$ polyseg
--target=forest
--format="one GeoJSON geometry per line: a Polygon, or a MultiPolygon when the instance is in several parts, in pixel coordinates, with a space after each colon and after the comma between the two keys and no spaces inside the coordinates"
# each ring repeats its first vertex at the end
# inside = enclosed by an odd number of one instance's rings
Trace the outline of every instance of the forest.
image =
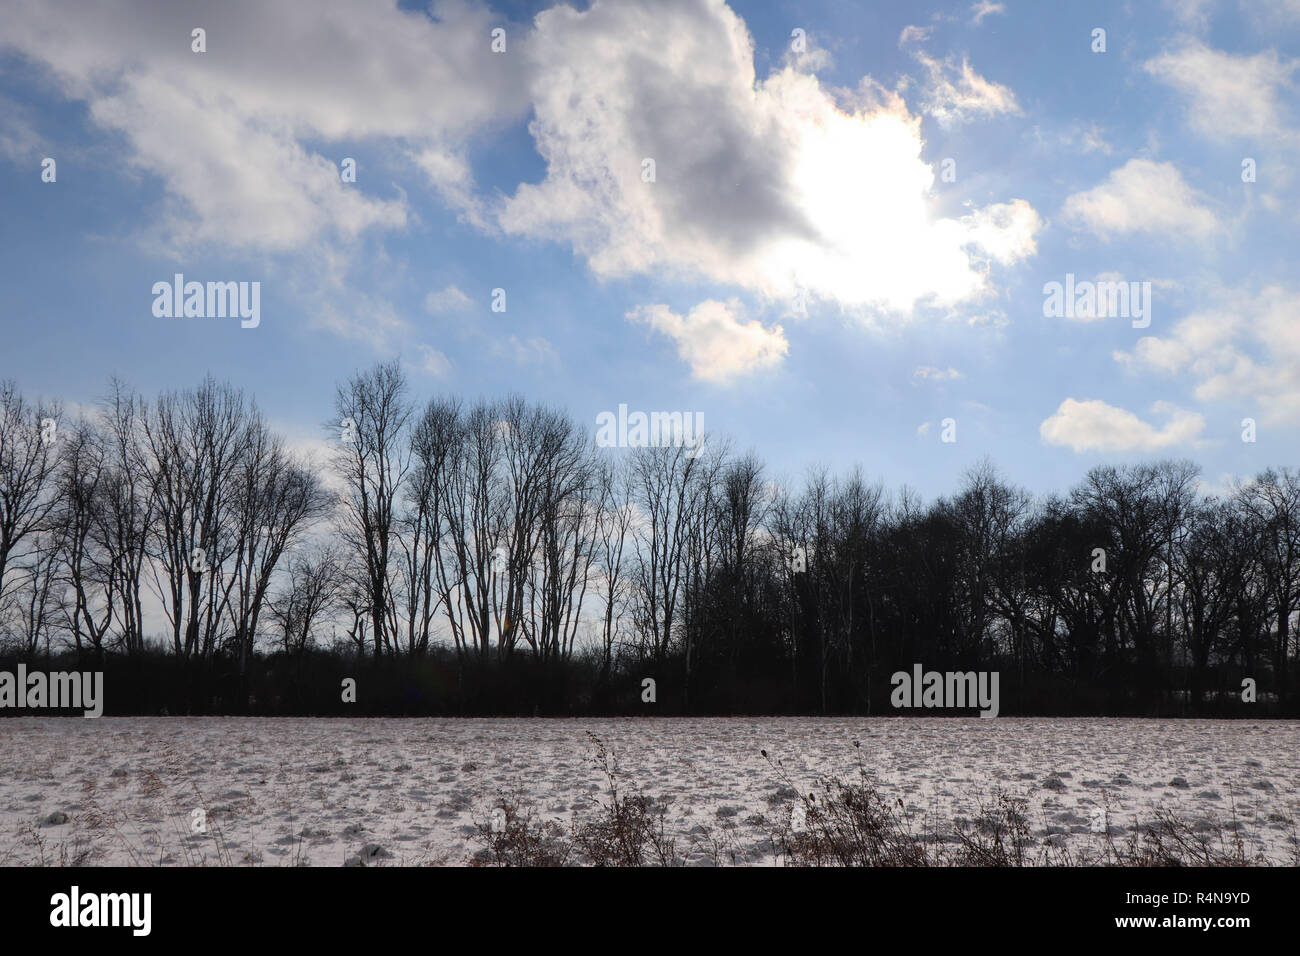
{"type": "Polygon", "coordinates": [[[104,671],[105,713],[486,715],[669,714],[891,714],[889,676],[897,670],[998,671],[1004,715],[1300,716],[1293,617],[1300,609],[1300,474],[1268,468],[1218,494],[1206,494],[1192,461],[1096,466],[1072,489],[1035,497],[983,460],[948,495],[927,502],[908,489],[888,490],[861,471],[812,470],[792,484],[772,475],[758,455],[710,433],[693,446],[600,448],[591,427],[563,411],[515,395],[470,401],[452,396],[417,397],[397,360],[357,371],[322,414],[326,453],[294,450],[246,393],[211,377],[190,389],[146,397],[118,380],[75,415],[0,384],[0,665],[104,671]]]}

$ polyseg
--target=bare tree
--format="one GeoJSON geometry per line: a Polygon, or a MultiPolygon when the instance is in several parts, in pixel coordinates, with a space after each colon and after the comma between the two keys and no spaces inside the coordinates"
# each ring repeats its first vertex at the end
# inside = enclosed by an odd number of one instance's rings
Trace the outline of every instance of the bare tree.
{"type": "Polygon", "coordinates": [[[311,643],[313,626],[343,607],[347,581],[338,552],[332,547],[317,547],[298,553],[288,560],[283,587],[268,605],[270,612],[282,630],[282,645],[286,655],[300,657],[311,643]]]}
{"type": "Polygon", "coordinates": [[[437,581],[440,558],[447,534],[445,499],[449,480],[448,470],[453,461],[460,436],[460,405],[455,400],[430,400],[413,430],[411,439],[413,464],[406,490],[405,509],[400,520],[399,544],[402,550],[401,568],[403,581],[408,654],[425,653],[429,648],[434,620],[446,596],[437,581]]]}
{"type": "Polygon", "coordinates": [[[142,421],[142,439],[136,464],[150,475],[155,520],[152,526],[153,585],[172,628],[173,651],[185,660],[209,657],[217,646],[233,582],[227,579],[230,559],[238,547],[238,484],[242,463],[253,440],[256,424],[242,392],[208,378],[196,390],[161,395],[142,421]]]}
{"type": "Polygon", "coordinates": [[[1202,707],[1208,666],[1212,655],[1228,645],[1236,597],[1245,583],[1252,557],[1242,513],[1229,502],[1210,500],[1195,507],[1188,516],[1186,533],[1178,537],[1175,547],[1176,595],[1190,666],[1188,681],[1189,702],[1194,714],[1202,707]]]}
{"type": "Polygon", "coordinates": [[[342,504],[345,522],[344,538],[362,559],[366,577],[373,653],[376,658],[393,647],[389,624],[391,597],[391,563],[396,527],[396,502],[410,466],[411,446],[407,430],[413,410],[406,397],[407,383],[398,361],[378,364],[366,372],[357,374],[337,390],[335,403],[340,439],[334,467],[346,486],[342,504]]]}
{"type": "Polygon", "coordinates": [[[571,655],[582,617],[582,609],[596,555],[600,485],[592,443],[567,416],[554,412],[543,412],[532,419],[530,426],[538,430],[538,472],[534,480],[537,486],[534,524],[537,528],[536,559],[528,564],[532,571],[528,577],[529,613],[520,619],[528,623],[523,633],[534,652],[544,659],[566,658],[571,655]]]}
{"type": "Polygon", "coordinates": [[[32,536],[17,564],[24,585],[16,593],[17,620],[20,638],[17,645],[25,655],[50,654],[53,637],[61,622],[67,618],[68,610],[63,601],[63,587],[60,579],[62,546],[60,532],[43,530],[32,536]]]}
{"type": "Polygon", "coordinates": [[[628,467],[607,460],[600,462],[598,475],[599,503],[597,514],[597,537],[599,544],[599,566],[602,578],[603,609],[601,618],[602,684],[608,681],[613,661],[613,654],[629,592],[624,556],[634,512],[630,503],[631,473],[628,467]]]}
{"type": "Polygon", "coordinates": [[[497,561],[491,594],[493,623],[499,636],[499,653],[506,657],[512,653],[521,634],[538,650],[536,631],[525,633],[530,623],[524,619],[525,589],[533,573],[543,527],[540,519],[545,503],[547,472],[558,454],[564,428],[562,417],[543,408],[530,406],[519,395],[511,395],[497,406],[493,435],[500,450],[501,478],[497,508],[493,509],[504,521],[496,546],[504,549],[506,561],[497,561]]]}
{"type": "Polygon", "coordinates": [[[102,659],[105,639],[114,616],[114,602],[119,590],[117,584],[118,573],[113,554],[103,537],[105,500],[104,486],[108,471],[106,462],[107,452],[102,437],[90,422],[82,419],[73,427],[65,430],[60,446],[58,481],[58,503],[53,518],[60,531],[59,543],[64,582],[73,595],[64,624],[79,655],[87,644],[97,658],[102,659]]]}
{"type": "Polygon", "coordinates": [[[636,448],[632,457],[633,501],[639,513],[633,536],[637,565],[635,578],[638,626],[643,640],[644,653],[658,666],[664,662],[670,648],[686,571],[686,550],[692,510],[694,506],[693,487],[700,447],[689,449],[680,444],[636,448]]]}
{"type": "MultiPolygon", "coordinates": [[[[737,636],[743,601],[734,586],[737,563],[725,564],[736,556],[729,550],[732,520],[747,520],[748,516],[740,517],[734,509],[747,509],[755,503],[746,497],[751,489],[742,486],[750,477],[757,479],[757,473],[745,474],[746,465],[740,464],[735,472],[729,470],[727,442],[712,437],[698,451],[692,476],[687,484],[687,506],[684,510],[685,538],[682,550],[683,583],[680,619],[682,624],[684,677],[683,702],[689,707],[692,672],[700,642],[708,639],[711,628],[703,626],[708,596],[719,574],[727,580],[719,586],[729,589],[730,606],[722,626],[730,637],[737,636]],[[737,499],[728,500],[728,493],[736,493],[737,499]],[[728,478],[740,478],[728,487],[728,478]]],[[[728,642],[731,664],[735,663],[736,643],[728,642]]]]}
{"type": "Polygon", "coordinates": [[[1003,482],[991,462],[985,459],[966,473],[964,487],[947,506],[953,518],[959,536],[956,544],[958,551],[957,575],[962,590],[961,613],[957,619],[959,631],[957,637],[959,653],[971,663],[978,661],[995,613],[999,587],[1004,590],[1015,585],[1001,579],[1000,557],[1007,554],[1029,511],[1031,500],[1027,492],[1003,482]]]}
{"type": "Polygon", "coordinates": [[[1269,608],[1275,625],[1272,649],[1277,692],[1283,695],[1287,689],[1287,672],[1292,616],[1300,606],[1300,475],[1284,467],[1281,471],[1267,470],[1259,475],[1254,482],[1244,485],[1238,491],[1238,505],[1253,520],[1269,608]]]}
{"type": "Polygon", "coordinates": [[[235,542],[231,559],[231,584],[234,625],[233,635],[237,645],[241,676],[246,674],[253,650],[260,615],[265,604],[275,571],[285,554],[296,545],[316,521],[330,513],[333,503],[316,474],[286,451],[282,439],[272,434],[255,410],[250,417],[247,447],[239,465],[235,507],[235,542]]]}
{"type": "Polygon", "coordinates": [[[60,411],[57,406],[33,405],[25,401],[12,381],[2,381],[0,385],[0,608],[12,588],[11,562],[22,554],[22,550],[46,525],[56,501],[52,488],[57,460],[54,444],[57,440],[60,411]]]}
{"type": "Polygon", "coordinates": [[[442,504],[447,544],[440,550],[436,576],[445,614],[458,655],[485,660],[490,650],[496,597],[503,591],[496,577],[506,577],[505,592],[510,592],[508,566],[515,546],[506,541],[509,504],[500,437],[501,425],[495,405],[479,402],[461,416],[456,440],[445,471],[447,482],[442,504]]]}
{"type": "Polygon", "coordinates": [[[142,402],[119,381],[112,380],[108,396],[101,403],[100,419],[104,452],[104,473],[101,477],[98,537],[107,554],[117,599],[112,601],[119,642],[128,653],[137,653],[144,648],[144,614],[142,597],[151,530],[154,524],[156,503],[142,446],[142,423],[147,411],[142,402]]]}

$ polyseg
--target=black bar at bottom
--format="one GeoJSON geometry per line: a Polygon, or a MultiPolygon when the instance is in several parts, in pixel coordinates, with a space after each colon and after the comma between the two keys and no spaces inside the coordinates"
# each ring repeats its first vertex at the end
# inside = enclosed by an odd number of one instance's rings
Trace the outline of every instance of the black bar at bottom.
{"type": "Polygon", "coordinates": [[[626,941],[662,933],[665,945],[689,925],[692,939],[713,937],[731,946],[748,937],[771,942],[771,933],[844,933],[865,943],[885,932],[915,933],[925,943],[1023,938],[1083,940],[1102,938],[1184,939],[1191,934],[1230,945],[1243,934],[1284,932],[1296,929],[1295,868],[1213,869],[828,869],[527,870],[386,868],[8,869],[0,877],[7,885],[0,899],[6,941],[64,937],[82,943],[117,940],[124,946],[255,944],[380,945],[381,940],[424,939],[435,949],[467,930],[474,938],[538,943],[540,933],[555,939],[626,941]],[[118,922],[117,926],[73,926],[73,922],[118,922]]]}

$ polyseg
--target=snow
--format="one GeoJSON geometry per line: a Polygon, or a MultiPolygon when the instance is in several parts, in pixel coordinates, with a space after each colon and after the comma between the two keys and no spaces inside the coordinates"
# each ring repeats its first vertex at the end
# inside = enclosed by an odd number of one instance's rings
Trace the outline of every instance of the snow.
{"type": "Polygon", "coordinates": [[[370,865],[462,864],[475,849],[474,822],[487,822],[498,793],[514,791],[541,816],[567,824],[604,796],[604,778],[593,760],[592,732],[617,756],[627,791],[672,798],[667,824],[691,863],[705,862],[700,835],[724,836],[743,864],[772,865],[770,836],[788,815],[793,787],[808,793],[825,773],[856,779],[859,760],[881,789],[915,813],[972,816],[998,787],[1028,799],[1035,835],[1081,844],[1099,838],[1089,830],[1094,808],[1109,803],[1111,831],[1121,833],[1162,807],[1191,822],[1226,823],[1234,809],[1245,833],[1276,862],[1285,862],[1300,809],[1300,722],[1098,719],[861,718],[479,719],[139,718],[23,717],[0,720],[0,864],[337,865],[362,855],[370,865]]]}

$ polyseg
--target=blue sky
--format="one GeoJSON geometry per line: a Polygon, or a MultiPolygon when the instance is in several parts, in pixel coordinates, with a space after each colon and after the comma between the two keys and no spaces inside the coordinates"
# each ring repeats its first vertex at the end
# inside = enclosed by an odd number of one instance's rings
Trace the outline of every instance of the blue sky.
{"type": "Polygon", "coordinates": [[[810,464],[849,468],[932,495],[952,491],[966,468],[986,455],[1031,491],[1065,489],[1094,464],[1186,456],[1202,464],[1209,489],[1270,464],[1300,464],[1300,308],[1297,303],[1300,5],[1296,0],[1117,3],[720,3],[691,0],[578,4],[378,3],[2,3],[0,45],[1,372],[30,394],[89,404],[115,373],[148,394],[213,374],[251,391],[277,427],[306,449],[325,439],[335,382],[374,360],[401,355],[418,396],[511,392],[562,405],[586,423],[616,408],[702,412],[705,426],[763,454],[772,476],[798,479],[810,464]],[[189,280],[261,282],[261,322],[154,316],[152,286],[179,271],[189,280]],[[1084,319],[1044,315],[1045,283],[1084,280],[1150,284],[1150,326],[1117,315],[1084,319]],[[338,163],[356,159],[356,183],[341,182],[338,163]],[[1256,442],[1240,440],[1245,417],[1257,421],[1256,442]],[[206,52],[192,51],[194,27],[205,29],[206,52]],[[956,442],[942,441],[944,418],[956,420],[956,442]],[[44,158],[56,160],[56,181],[42,182],[44,158]],[[505,289],[506,311],[492,312],[493,289],[505,289]],[[505,52],[491,50],[493,29],[505,30],[505,52]]]}

